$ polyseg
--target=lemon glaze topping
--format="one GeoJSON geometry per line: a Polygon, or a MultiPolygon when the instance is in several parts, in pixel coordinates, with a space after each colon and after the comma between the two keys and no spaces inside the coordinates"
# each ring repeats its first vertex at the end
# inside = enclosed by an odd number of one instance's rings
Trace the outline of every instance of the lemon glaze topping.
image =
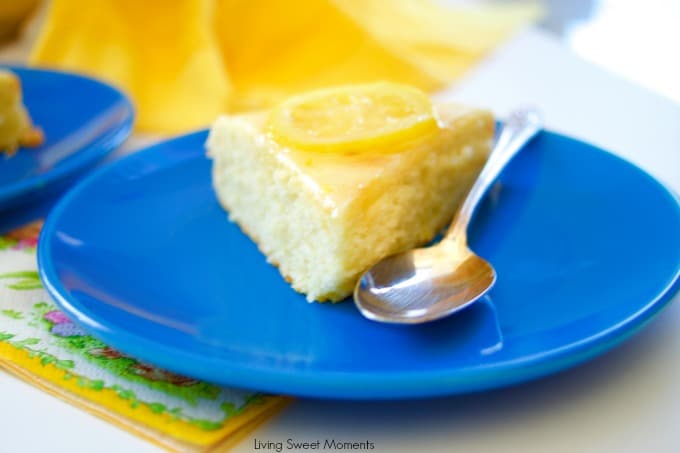
{"type": "Polygon", "coordinates": [[[441,126],[434,131],[406,141],[393,144],[396,149],[391,152],[372,152],[368,151],[357,153],[327,152],[312,152],[281,144],[268,133],[266,127],[268,118],[266,113],[246,114],[247,122],[258,131],[257,143],[266,149],[280,162],[299,176],[301,181],[309,190],[332,217],[337,216],[360,191],[370,190],[373,185],[370,181],[379,181],[384,172],[393,166],[400,166],[405,159],[418,166],[420,159],[434,158],[438,153],[447,152],[451,146],[458,146],[473,140],[482,123],[468,108],[453,104],[437,104],[433,110],[438,122],[441,126]],[[457,137],[453,142],[448,137],[453,135],[457,137]]]}
{"type": "MultiPolygon", "coordinates": [[[[277,160],[294,172],[329,214],[334,217],[347,206],[359,191],[372,190],[372,181],[379,181],[383,173],[394,165],[399,166],[405,160],[418,166],[421,159],[429,159],[452,146],[449,137],[453,134],[457,136],[468,136],[466,131],[471,125],[471,109],[453,104],[432,104],[427,97],[427,127],[417,126],[387,137],[375,135],[368,140],[360,141],[360,146],[350,137],[333,138],[330,146],[308,146],[297,144],[301,139],[290,140],[283,137],[273,124],[273,113],[254,113],[244,115],[257,131],[257,142],[275,156],[277,160]]],[[[371,86],[396,85],[379,83],[371,86]]]]}

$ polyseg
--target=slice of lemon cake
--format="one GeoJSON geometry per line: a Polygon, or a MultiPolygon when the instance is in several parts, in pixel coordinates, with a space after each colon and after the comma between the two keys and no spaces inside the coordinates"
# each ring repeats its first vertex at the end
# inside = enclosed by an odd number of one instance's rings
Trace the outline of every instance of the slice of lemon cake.
{"type": "Polygon", "coordinates": [[[430,241],[447,223],[484,164],[493,139],[494,121],[490,112],[451,104],[433,104],[424,93],[406,86],[388,83],[353,85],[315,91],[292,97],[269,112],[219,117],[213,125],[207,142],[208,154],[213,160],[213,183],[218,199],[230,216],[258,245],[260,249],[297,291],[304,293],[309,301],[340,300],[350,295],[361,273],[383,257],[430,241]]]}
{"type": "Polygon", "coordinates": [[[28,113],[22,102],[21,82],[15,74],[9,71],[0,69],[0,153],[4,152],[10,155],[14,154],[20,146],[39,146],[43,141],[43,136],[41,131],[33,126],[28,113]]]}

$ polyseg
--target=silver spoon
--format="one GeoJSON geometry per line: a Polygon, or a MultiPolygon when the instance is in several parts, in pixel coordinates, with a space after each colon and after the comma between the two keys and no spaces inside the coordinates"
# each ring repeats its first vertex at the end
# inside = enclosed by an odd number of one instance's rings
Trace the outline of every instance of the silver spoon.
{"type": "Polygon", "coordinates": [[[354,290],[355,304],[365,317],[379,322],[410,324],[424,323],[450,315],[473,303],[491,289],[496,279],[496,274],[491,264],[473,253],[467,246],[467,227],[476,206],[503,168],[513,157],[542,127],[542,122],[538,113],[531,109],[519,109],[509,116],[494,148],[478,178],[470,190],[443,239],[436,246],[415,249],[387,257],[376,264],[362,275],[354,290]]]}

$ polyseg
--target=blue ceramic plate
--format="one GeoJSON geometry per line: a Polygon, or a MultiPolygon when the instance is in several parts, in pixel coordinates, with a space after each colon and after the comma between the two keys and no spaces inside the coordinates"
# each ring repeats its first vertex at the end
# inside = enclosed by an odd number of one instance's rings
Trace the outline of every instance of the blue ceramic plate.
{"type": "Polygon", "coordinates": [[[95,335],[118,349],[168,369],[217,383],[286,394],[320,397],[370,399],[416,397],[461,393],[512,384],[559,371],[603,353],[641,328],[667,303],[678,286],[680,262],[680,210],[677,199],[647,174],[614,156],[589,145],[552,133],[542,133],[514,160],[501,177],[502,188],[486,198],[471,227],[471,246],[495,265],[499,279],[489,298],[450,318],[421,326],[383,325],[362,318],[350,301],[338,304],[309,304],[291,289],[219,206],[211,189],[210,163],[204,156],[205,131],[162,143],[97,171],[68,193],[51,213],[43,229],[38,252],[40,276],[59,306],[95,335]]]}
{"type": "Polygon", "coordinates": [[[23,98],[34,123],[44,131],[46,142],[38,148],[22,148],[11,159],[0,155],[0,212],[32,202],[61,188],[82,171],[90,167],[121,144],[130,133],[133,121],[133,110],[131,104],[122,93],[110,86],[98,81],[78,75],[60,72],[0,65],[0,67],[14,71],[22,81],[23,98]]]}

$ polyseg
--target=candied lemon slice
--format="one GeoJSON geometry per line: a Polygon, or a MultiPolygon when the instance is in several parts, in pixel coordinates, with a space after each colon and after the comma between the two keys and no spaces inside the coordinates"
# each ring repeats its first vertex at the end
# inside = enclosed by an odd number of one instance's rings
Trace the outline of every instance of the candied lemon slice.
{"type": "Polygon", "coordinates": [[[308,151],[329,152],[373,152],[386,153],[398,151],[400,147],[392,145],[399,142],[413,139],[428,133],[438,127],[433,114],[432,104],[428,96],[420,90],[401,84],[381,82],[371,84],[349,85],[318,90],[292,97],[272,109],[268,121],[267,128],[273,139],[284,145],[308,151]]]}

